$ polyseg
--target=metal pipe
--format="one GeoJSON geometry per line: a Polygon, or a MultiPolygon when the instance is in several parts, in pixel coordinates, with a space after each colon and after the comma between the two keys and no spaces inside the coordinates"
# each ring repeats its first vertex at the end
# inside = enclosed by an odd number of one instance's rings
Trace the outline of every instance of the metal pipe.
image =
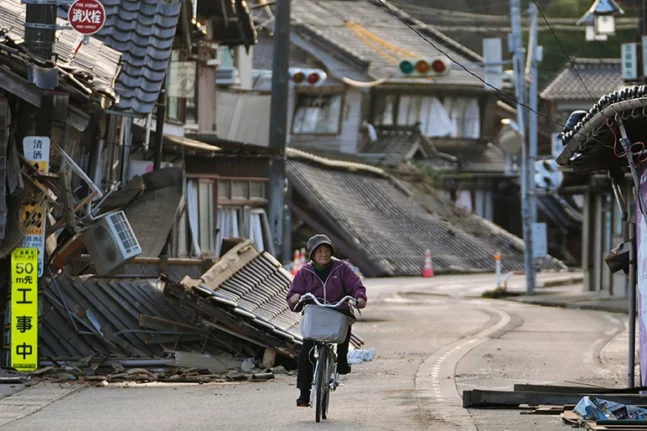
{"type": "Polygon", "coordinates": [[[629,278],[628,283],[629,305],[629,323],[628,364],[628,387],[634,387],[635,383],[635,355],[636,333],[636,268],[637,260],[635,236],[636,223],[628,222],[630,247],[629,262],[629,278]]]}

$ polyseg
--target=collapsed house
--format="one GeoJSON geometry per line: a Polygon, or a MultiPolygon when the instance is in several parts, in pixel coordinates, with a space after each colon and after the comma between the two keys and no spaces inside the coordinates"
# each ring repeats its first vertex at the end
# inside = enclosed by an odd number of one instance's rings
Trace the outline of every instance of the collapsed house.
{"type": "MultiPolygon", "coordinates": [[[[258,251],[249,240],[226,241],[229,250],[205,272],[199,265],[170,261],[168,274],[156,277],[157,268],[150,268],[139,277],[129,276],[62,275],[48,279],[43,298],[40,360],[42,365],[85,362],[101,366],[176,368],[185,365],[187,355],[199,354],[201,358],[211,358],[213,363],[208,367],[222,373],[239,368],[247,358],[270,358],[270,367],[277,363],[288,367],[298,355],[302,341],[299,329],[300,315],[289,310],[285,298],[293,277],[269,253],[258,251]]],[[[146,271],[146,264],[131,263],[122,272],[134,272],[134,266],[146,271]]],[[[356,334],[352,334],[352,345],[359,348],[364,341],[356,334]]]]}
{"type": "MultiPolygon", "coordinates": [[[[288,175],[292,189],[289,204],[292,213],[311,229],[329,235],[342,255],[350,259],[367,276],[416,276],[421,274],[424,264],[425,250],[430,249],[433,261],[435,273],[469,273],[494,271],[494,253],[501,252],[503,269],[507,271],[523,270],[524,245],[522,240],[490,222],[458,208],[454,203],[422,184],[399,181],[381,169],[365,164],[328,159],[294,149],[288,149],[288,175]]],[[[561,262],[549,256],[542,263],[542,269],[555,270],[566,269],[561,262]]]]}

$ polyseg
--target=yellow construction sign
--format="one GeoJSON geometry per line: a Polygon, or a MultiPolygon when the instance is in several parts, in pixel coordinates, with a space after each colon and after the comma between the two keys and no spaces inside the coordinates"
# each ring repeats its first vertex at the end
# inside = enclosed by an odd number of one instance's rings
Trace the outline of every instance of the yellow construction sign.
{"type": "Polygon", "coordinates": [[[38,367],[38,250],[34,248],[17,248],[12,252],[11,269],[11,366],[21,372],[32,372],[38,367]]]}

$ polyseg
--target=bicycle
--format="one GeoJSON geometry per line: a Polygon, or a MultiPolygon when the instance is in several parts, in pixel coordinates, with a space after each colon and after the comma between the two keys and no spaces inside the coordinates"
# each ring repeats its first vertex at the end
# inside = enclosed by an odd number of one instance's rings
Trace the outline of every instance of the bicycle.
{"type": "Polygon", "coordinates": [[[300,298],[299,304],[309,299],[316,303],[305,305],[304,315],[301,325],[301,332],[304,339],[311,339],[315,340],[314,347],[315,369],[311,393],[310,406],[315,405],[315,418],[317,423],[322,419],[327,419],[330,396],[330,391],[335,391],[339,384],[339,375],[337,369],[337,356],[335,350],[335,344],[344,342],[351,325],[355,319],[337,311],[330,310],[348,302],[356,308],[357,304],[356,299],[351,296],[346,296],[335,304],[322,304],[312,293],[307,293],[300,298]]]}

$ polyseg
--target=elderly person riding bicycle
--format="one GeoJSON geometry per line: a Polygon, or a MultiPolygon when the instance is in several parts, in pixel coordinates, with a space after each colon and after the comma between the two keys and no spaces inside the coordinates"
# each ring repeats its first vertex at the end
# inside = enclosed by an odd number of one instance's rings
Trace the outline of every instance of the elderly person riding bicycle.
{"type": "MultiPolygon", "coordinates": [[[[345,296],[349,295],[356,299],[358,308],[365,308],[367,300],[366,290],[361,281],[349,265],[333,257],[335,249],[331,240],[326,235],[318,234],[309,239],[307,243],[307,253],[311,262],[305,265],[297,274],[294,279],[287,295],[287,300],[291,310],[299,313],[305,304],[300,302],[301,296],[311,292],[317,299],[327,303],[335,303],[339,301],[345,296]]],[[[310,391],[313,378],[313,365],[314,361],[311,355],[315,340],[305,339],[299,356],[298,367],[297,386],[301,392],[297,402],[297,406],[309,407],[310,391]]],[[[351,333],[349,329],[346,339],[342,344],[338,344],[338,374],[349,374],[351,370],[347,357],[351,333]]],[[[352,317],[348,304],[344,304],[337,310],[352,317]]]]}

